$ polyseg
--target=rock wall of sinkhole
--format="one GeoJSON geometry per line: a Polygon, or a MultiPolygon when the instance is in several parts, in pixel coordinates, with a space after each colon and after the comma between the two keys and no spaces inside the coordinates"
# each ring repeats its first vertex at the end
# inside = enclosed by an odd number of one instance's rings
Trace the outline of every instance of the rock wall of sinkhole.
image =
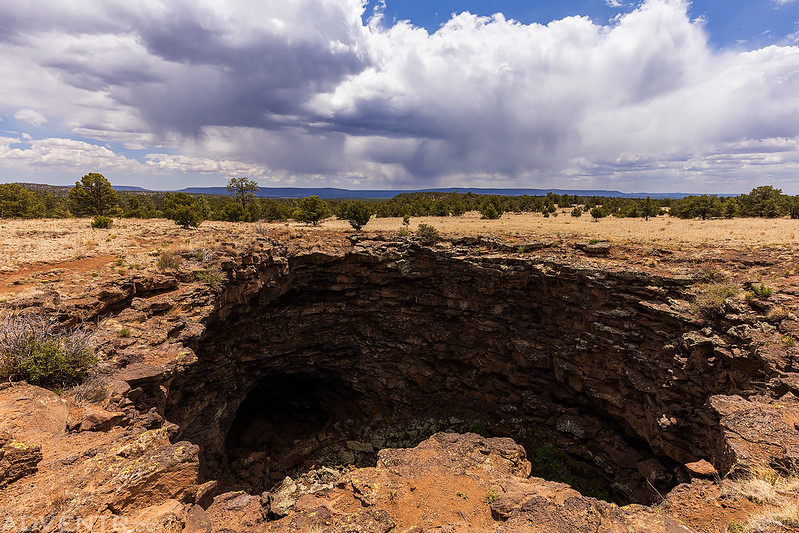
{"type": "Polygon", "coordinates": [[[682,463],[716,458],[720,435],[719,420],[707,402],[714,393],[736,394],[766,373],[762,360],[742,355],[740,350],[693,319],[685,299],[690,277],[650,275],[643,271],[579,261],[474,255],[467,247],[425,248],[412,243],[363,242],[346,252],[245,258],[237,268],[227,267],[231,276],[216,311],[205,324],[206,332],[187,341],[199,360],[174,375],[163,400],[166,419],[180,426],[177,438],[200,444],[204,476],[260,491],[298,469],[327,464],[370,464],[381,447],[414,445],[437,430],[486,429],[495,435],[510,436],[529,448],[547,442],[580,459],[608,483],[616,499],[645,502],[680,480],[682,463]]]}

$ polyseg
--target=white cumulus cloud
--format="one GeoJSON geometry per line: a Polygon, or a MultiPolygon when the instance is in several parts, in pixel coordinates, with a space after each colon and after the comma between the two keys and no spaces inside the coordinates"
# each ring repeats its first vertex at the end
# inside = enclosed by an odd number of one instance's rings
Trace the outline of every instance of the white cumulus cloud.
{"type": "Polygon", "coordinates": [[[18,139],[0,136],[0,165],[15,169],[49,169],[56,167],[71,175],[95,171],[103,173],[112,172],[136,172],[145,170],[139,162],[118,154],[109,148],[71,139],[60,138],[30,139],[18,139]]]}
{"type": "Polygon", "coordinates": [[[14,118],[18,120],[26,123],[31,125],[35,127],[40,127],[47,123],[47,117],[43,114],[35,110],[29,109],[21,109],[15,113],[14,118]]]}
{"type": "MultiPolygon", "coordinates": [[[[10,74],[0,78],[0,115],[36,110],[50,127],[93,141],[81,153],[145,174],[176,173],[227,176],[241,173],[269,179],[296,179],[303,183],[355,181],[372,187],[453,185],[588,186],[642,190],[703,190],[725,184],[738,190],[767,181],[799,193],[796,170],[799,115],[799,47],[777,46],[745,51],[718,51],[709,45],[703,22],[689,18],[687,0],[646,0],[605,25],[584,17],[570,17],[547,24],[522,24],[498,15],[487,18],[461,12],[432,34],[405,21],[388,26],[379,8],[365,24],[362,0],[146,0],[131,3],[120,0],[31,1],[0,3],[0,68],[10,74]],[[96,145],[111,141],[148,154],[141,161],[96,145]]],[[[13,164],[60,166],[70,157],[44,157],[31,147],[13,164]]],[[[624,7],[620,0],[606,0],[609,5],[624,7]]],[[[17,119],[34,124],[36,115],[17,119]]]]}

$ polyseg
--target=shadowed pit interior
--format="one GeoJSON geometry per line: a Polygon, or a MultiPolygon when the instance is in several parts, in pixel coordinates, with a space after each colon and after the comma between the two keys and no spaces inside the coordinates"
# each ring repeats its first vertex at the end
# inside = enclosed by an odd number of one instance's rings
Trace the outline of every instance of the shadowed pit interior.
{"type": "Polygon", "coordinates": [[[203,475],[231,487],[266,491],[285,477],[319,465],[374,465],[379,448],[412,446],[438,431],[473,431],[511,437],[524,444],[538,474],[546,477],[553,461],[567,466],[575,486],[621,503],[654,501],[682,478],[679,464],[710,457],[719,435],[705,407],[709,395],[739,390],[758,374],[744,362],[707,364],[705,347],[688,345],[680,339],[693,326],[668,310],[668,302],[681,297],[687,282],[669,278],[659,280],[628,270],[598,272],[585,265],[435,253],[419,246],[400,251],[356,252],[338,256],[311,254],[259,269],[264,288],[248,301],[234,301],[210,323],[195,349],[200,362],[177,374],[166,397],[166,418],[180,426],[180,437],[201,445],[203,475]]]}

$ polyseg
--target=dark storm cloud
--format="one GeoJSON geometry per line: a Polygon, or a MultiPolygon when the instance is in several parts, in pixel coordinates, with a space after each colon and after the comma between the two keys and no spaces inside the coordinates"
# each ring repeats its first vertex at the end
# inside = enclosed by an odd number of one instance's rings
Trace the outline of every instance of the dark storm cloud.
{"type": "MultiPolygon", "coordinates": [[[[675,186],[694,184],[716,164],[720,173],[745,175],[749,167],[767,168],[773,176],[795,175],[799,130],[799,47],[774,47],[741,52],[720,52],[710,47],[701,21],[691,21],[684,0],[651,0],[604,26],[583,17],[571,17],[543,25],[460,14],[433,34],[403,22],[386,27],[377,17],[364,25],[361,0],[220,0],[62,1],[30,0],[0,4],[0,67],[10,74],[0,80],[0,115],[24,117],[29,124],[56,126],[103,141],[119,141],[151,152],[139,162],[120,156],[110,164],[135,171],[237,174],[290,179],[367,178],[360,186],[471,184],[566,185],[559,180],[601,178],[647,189],[646,182],[666,178],[675,186]]],[[[21,152],[10,137],[0,144],[0,156],[18,166],[47,163],[50,149],[63,162],[76,149],[75,161],[85,162],[88,154],[111,162],[114,154],[55,139],[21,152]]]]}

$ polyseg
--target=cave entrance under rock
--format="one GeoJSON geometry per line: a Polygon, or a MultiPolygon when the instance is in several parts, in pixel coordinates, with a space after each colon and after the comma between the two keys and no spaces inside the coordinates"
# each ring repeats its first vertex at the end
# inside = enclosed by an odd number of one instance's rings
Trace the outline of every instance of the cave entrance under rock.
{"type": "Polygon", "coordinates": [[[287,475],[293,475],[299,470],[309,467],[324,446],[327,431],[340,423],[362,418],[366,413],[359,396],[340,381],[303,375],[288,375],[264,378],[249,392],[238,408],[225,441],[225,461],[234,480],[251,487],[267,488],[280,481],[287,475]]]}
{"type": "Polygon", "coordinates": [[[295,475],[312,466],[343,465],[374,466],[378,449],[414,446],[437,431],[463,432],[484,427],[494,435],[511,437],[547,461],[547,449],[581,466],[581,473],[602,482],[616,503],[651,503],[681,480],[678,465],[711,456],[717,438],[701,409],[712,389],[727,386],[720,380],[701,390],[669,371],[675,360],[705,357],[701,351],[681,354],[679,340],[687,328],[679,318],[641,300],[660,301],[675,295],[668,286],[651,287],[651,280],[525,262],[503,263],[453,260],[421,248],[383,259],[357,253],[334,257],[311,255],[291,259],[284,269],[263,270],[263,289],[233,302],[208,325],[195,350],[199,361],[175,375],[166,398],[166,418],[180,427],[179,437],[200,444],[202,475],[226,488],[268,490],[285,475],[295,475]]]}

